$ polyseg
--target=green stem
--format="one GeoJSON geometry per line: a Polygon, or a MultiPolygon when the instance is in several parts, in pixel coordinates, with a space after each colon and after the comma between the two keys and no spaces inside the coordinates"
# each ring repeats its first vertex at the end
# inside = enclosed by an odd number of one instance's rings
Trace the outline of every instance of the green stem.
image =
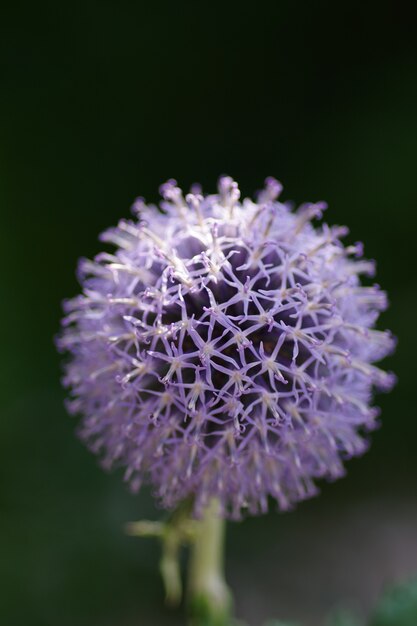
{"type": "Polygon", "coordinates": [[[201,518],[196,524],[195,534],[191,549],[188,584],[190,619],[190,626],[231,626],[232,597],[224,577],[224,547],[225,523],[220,514],[220,508],[217,500],[212,500],[201,518]]]}

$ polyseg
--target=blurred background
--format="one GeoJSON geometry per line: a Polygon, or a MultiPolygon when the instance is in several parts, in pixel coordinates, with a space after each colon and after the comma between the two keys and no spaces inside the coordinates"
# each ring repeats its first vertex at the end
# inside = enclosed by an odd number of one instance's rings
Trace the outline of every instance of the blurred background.
{"type": "Polygon", "coordinates": [[[380,328],[391,328],[399,338],[398,352],[383,365],[397,373],[400,382],[391,395],[378,397],[383,427],[372,435],[371,452],[349,464],[347,477],[335,484],[323,484],[321,496],[282,516],[275,513],[228,526],[227,572],[236,594],[237,615],[258,626],[270,615],[318,626],[328,611],[343,605],[365,616],[386,586],[417,573],[416,336],[416,216],[417,85],[416,24],[409,2],[320,2],[284,1],[247,3],[161,2],[86,0],[79,2],[8,3],[1,20],[0,69],[1,322],[0,523],[0,623],[5,626],[180,626],[183,614],[166,610],[157,569],[158,547],[153,541],[128,538],[121,527],[127,520],[161,517],[147,492],[133,497],[122,483],[120,473],[106,475],[74,436],[76,422],[65,413],[60,382],[60,360],[52,344],[59,327],[61,299],[78,293],[74,272],[78,257],[99,253],[98,233],[127,215],[137,194],[156,202],[158,185],[172,176],[185,188],[199,180],[206,191],[213,191],[219,174],[228,173],[238,180],[245,196],[260,188],[267,174],[283,181],[285,200],[328,200],[327,221],[350,225],[349,241],[364,240],[366,256],[378,259],[378,281],[390,294],[391,308],[382,316],[380,328]]]}

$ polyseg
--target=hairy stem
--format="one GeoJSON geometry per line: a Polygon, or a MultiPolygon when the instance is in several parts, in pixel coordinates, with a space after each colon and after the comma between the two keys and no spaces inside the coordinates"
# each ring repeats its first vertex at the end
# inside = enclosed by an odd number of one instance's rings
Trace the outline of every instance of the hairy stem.
{"type": "Polygon", "coordinates": [[[196,524],[195,535],[191,547],[188,583],[188,598],[190,617],[190,626],[231,626],[232,597],[224,577],[224,548],[225,522],[220,515],[220,508],[217,500],[212,500],[201,518],[196,524]]]}

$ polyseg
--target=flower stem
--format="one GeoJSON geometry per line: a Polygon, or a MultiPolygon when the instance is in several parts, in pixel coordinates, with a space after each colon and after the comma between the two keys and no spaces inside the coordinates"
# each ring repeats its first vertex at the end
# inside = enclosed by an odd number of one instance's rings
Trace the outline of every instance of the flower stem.
{"type": "Polygon", "coordinates": [[[196,524],[195,534],[191,549],[188,584],[188,598],[190,617],[190,626],[231,626],[232,597],[224,577],[224,548],[225,522],[220,515],[220,508],[217,500],[212,500],[201,518],[196,524]]]}

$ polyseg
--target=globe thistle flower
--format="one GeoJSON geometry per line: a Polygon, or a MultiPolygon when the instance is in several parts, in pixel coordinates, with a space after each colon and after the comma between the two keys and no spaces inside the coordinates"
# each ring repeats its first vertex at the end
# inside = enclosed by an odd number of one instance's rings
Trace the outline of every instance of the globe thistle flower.
{"type": "Polygon", "coordinates": [[[160,210],[138,198],[133,206],[134,220],[124,220],[100,236],[102,241],[116,245],[116,251],[80,261],[78,274],[83,294],[66,302],[59,348],[69,353],[63,383],[70,389],[69,412],[82,415],[79,435],[101,459],[104,467],[122,466],[133,491],[150,482],[161,505],[170,509],[191,496],[197,516],[212,498],[219,500],[223,515],[237,518],[246,507],[252,515],[266,510],[271,496],[283,511],[316,493],[315,478],[337,479],[344,474],[343,460],[363,453],[369,444],[365,434],[377,425],[378,410],[371,405],[373,389],[390,390],[395,377],[373,365],[394,349],[392,334],[374,329],[378,314],[388,306],[385,294],[378,286],[361,286],[360,275],[374,275],[374,262],[363,260],[361,243],[344,247],[340,240],[347,232],[346,227],[312,226],[312,220],[321,217],[326,203],[304,204],[295,211],[279,200],[281,183],[270,177],[255,201],[241,198],[237,183],[227,176],[219,178],[218,194],[204,196],[196,185],[185,197],[173,179],[162,185],[160,210]]]}

